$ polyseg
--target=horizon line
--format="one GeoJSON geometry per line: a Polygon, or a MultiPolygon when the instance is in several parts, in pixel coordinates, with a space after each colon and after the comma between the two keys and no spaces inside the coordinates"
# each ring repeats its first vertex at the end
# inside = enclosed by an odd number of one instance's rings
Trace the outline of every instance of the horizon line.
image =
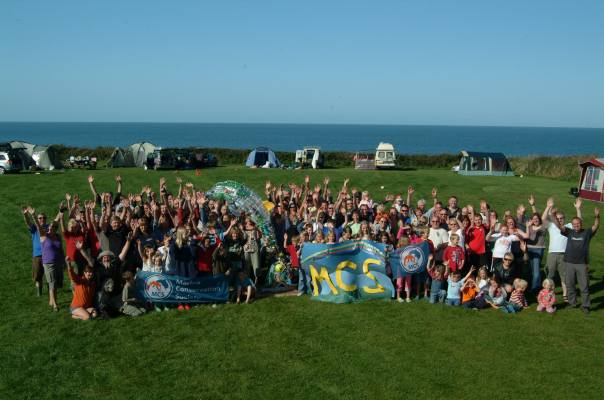
{"type": "Polygon", "coordinates": [[[585,126],[567,126],[545,125],[510,125],[488,124],[434,124],[412,123],[354,123],[332,122],[321,123],[313,122],[309,123],[305,122],[201,122],[181,121],[177,122],[171,121],[163,121],[159,122],[155,121],[25,121],[17,120],[13,121],[3,120],[0,123],[17,123],[40,124],[180,124],[221,125],[328,125],[351,126],[397,126],[420,127],[459,127],[482,128],[486,127],[491,128],[536,128],[559,129],[604,129],[604,126],[599,127],[585,126]]]}

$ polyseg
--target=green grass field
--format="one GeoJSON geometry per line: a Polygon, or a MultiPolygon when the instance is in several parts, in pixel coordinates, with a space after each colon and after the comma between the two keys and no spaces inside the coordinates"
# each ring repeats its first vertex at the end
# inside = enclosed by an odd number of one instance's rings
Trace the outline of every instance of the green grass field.
{"type": "MultiPolygon", "coordinates": [[[[46,297],[37,298],[31,279],[31,241],[20,214],[20,205],[31,204],[53,216],[66,191],[90,198],[85,170],[59,173],[0,176],[0,269],[5,281],[0,290],[0,398],[63,399],[71,398],[134,399],[361,398],[372,399],[431,398],[601,398],[604,369],[604,240],[598,235],[591,244],[591,284],[593,311],[588,317],[578,310],[562,310],[553,315],[537,313],[534,306],[518,315],[506,315],[496,310],[474,311],[416,302],[409,304],[382,301],[342,305],[315,302],[305,297],[267,298],[248,305],[200,306],[188,312],[155,312],[137,319],[120,318],[109,321],[75,322],[67,312],[71,296],[65,288],[59,292],[61,312],[50,312],[46,297]]],[[[250,170],[239,167],[222,167],[202,171],[200,178],[189,172],[179,174],[205,190],[219,180],[232,179],[246,184],[262,193],[265,179],[275,182],[301,181],[308,172],[314,183],[328,174],[336,188],[349,176],[352,186],[370,190],[376,199],[383,194],[402,192],[410,183],[417,187],[416,199],[429,196],[430,188],[436,185],[442,198],[455,193],[463,204],[475,204],[485,197],[500,214],[522,202],[533,192],[541,209],[547,197],[553,195],[558,206],[571,215],[573,198],[567,192],[576,183],[538,178],[507,178],[461,177],[447,171],[435,170],[374,172],[347,170],[299,171],[250,170]]],[[[113,174],[122,174],[125,193],[135,192],[148,183],[157,187],[159,176],[167,176],[170,188],[175,188],[174,172],[156,172],[128,169],[93,171],[99,190],[114,190],[113,174]]],[[[584,204],[586,221],[591,226],[594,204],[584,204]]]]}

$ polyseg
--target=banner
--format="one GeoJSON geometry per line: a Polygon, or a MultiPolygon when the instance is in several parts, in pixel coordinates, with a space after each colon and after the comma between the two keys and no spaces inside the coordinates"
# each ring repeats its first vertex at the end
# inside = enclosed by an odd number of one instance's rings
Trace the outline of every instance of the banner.
{"type": "Polygon", "coordinates": [[[319,244],[305,243],[302,250],[302,267],[306,274],[307,286],[312,290],[311,294],[313,299],[330,302],[343,303],[371,299],[389,299],[393,297],[394,289],[391,279],[386,275],[386,248],[384,244],[365,240],[352,240],[334,244],[319,244]]]}
{"type": "Polygon", "coordinates": [[[186,278],[172,275],[139,271],[136,276],[136,283],[137,297],[151,302],[162,303],[222,303],[227,301],[229,292],[228,282],[224,275],[206,277],[186,278]]]}
{"type": "Polygon", "coordinates": [[[399,248],[392,252],[389,259],[391,268],[392,268],[393,278],[403,277],[409,274],[413,274],[422,272],[426,270],[430,254],[429,244],[425,241],[421,243],[409,245],[403,248],[399,248]]]}

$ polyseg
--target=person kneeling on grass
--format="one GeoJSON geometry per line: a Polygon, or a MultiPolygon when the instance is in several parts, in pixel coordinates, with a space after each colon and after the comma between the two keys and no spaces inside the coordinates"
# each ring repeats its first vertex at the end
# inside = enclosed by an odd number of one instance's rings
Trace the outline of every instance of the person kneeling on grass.
{"type": "Polygon", "coordinates": [[[236,283],[237,295],[237,299],[236,301],[239,305],[241,301],[241,296],[244,289],[246,290],[246,299],[244,303],[249,304],[253,295],[255,291],[255,287],[253,283],[244,271],[239,271],[237,275],[236,283]]]}
{"type": "Polygon", "coordinates": [[[122,298],[123,304],[119,311],[128,316],[135,317],[142,315],[146,312],[143,302],[136,298],[135,288],[134,281],[134,276],[131,271],[125,271],[122,275],[124,283],[122,293],[122,298]]]}
{"type": "Polygon", "coordinates": [[[96,287],[96,283],[93,277],[93,267],[89,265],[84,266],[83,276],[77,275],[73,269],[73,264],[68,264],[68,274],[73,285],[73,298],[70,307],[71,314],[74,319],[88,320],[97,316],[97,310],[93,307],[93,303],[96,287]]]}

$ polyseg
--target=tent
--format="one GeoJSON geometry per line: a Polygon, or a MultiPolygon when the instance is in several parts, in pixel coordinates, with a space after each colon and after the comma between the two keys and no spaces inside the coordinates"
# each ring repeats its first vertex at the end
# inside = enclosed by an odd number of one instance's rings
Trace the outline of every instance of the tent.
{"type": "Polygon", "coordinates": [[[32,157],[35,145],[27,142],[17,141],[12,141],[8,143],[12,149],[17,150],[22,161],[23,169],[26,170],[32,167],[36,166],[36,161],[32,157]]]}
{"type": "Polygon", "coordinates": [[[472,152],[468,151],[462,151],[460,160],[458,173],[461,175],[476,176],[514,176],[514,172],[504,154],[500,153],[472,152]]]}
{"type": "Polygon", "coordinates": [[[271,149],[263,147],[258,147],[251,151],[249,154],[245,165],[248,167],[280,167],[281,163],[275,154],[271,149]]]}
{"type": "Polygon", "coordinates": [[[33,149],[31,156],[35,162],[38,168],[46,170],[63,169],[63,165],[58,156],[58,155],[53,146],[46,146],[36,145],[33,149]]]}
{"type": "Polygon", "coordinates": [[[116,147],[113,152],[106,166],[113,168],[120,167],[132,167],[136,166],[135,163],[133,154],[131,148],[127,148],[121,149],[123,148],[116,147]]]}
{"type": "Polygon", "coordinates": [[[595,158],[579,164],[581,168],[581,172],[579,188],[579,196],[582,198],[595,201],[604,202],[604,159],[600,158],[595,158]]]}
{"type": "Polygon", "coordinates": [[[135,143],[129,146],[132,153],[134,164],[138,167],[142,167],[146,164],[148,155],[156,151],[156,146],[148,142],[141,142],[139,143],[135,143]]]}

